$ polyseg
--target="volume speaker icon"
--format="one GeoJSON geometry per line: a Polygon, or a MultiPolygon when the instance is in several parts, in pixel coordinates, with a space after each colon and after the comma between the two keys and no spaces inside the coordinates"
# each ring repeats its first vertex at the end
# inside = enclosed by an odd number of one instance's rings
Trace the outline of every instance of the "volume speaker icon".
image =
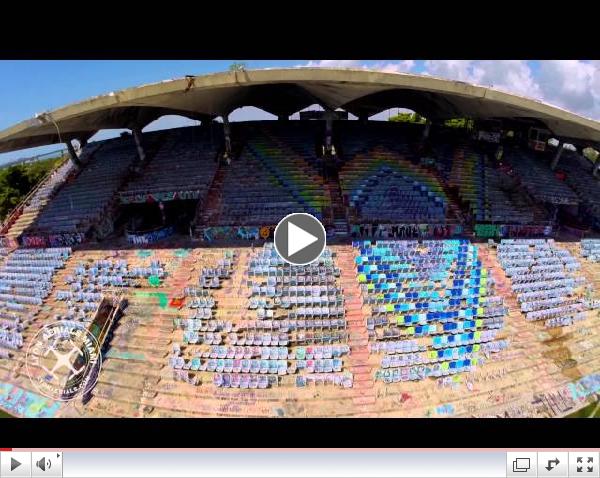
{"type": "Polygon", "coordinates": [[[44,457],[41,458],[41,459],[36,462],[36,467],[44,471],[51,468],[51,460],[44,457]]]}

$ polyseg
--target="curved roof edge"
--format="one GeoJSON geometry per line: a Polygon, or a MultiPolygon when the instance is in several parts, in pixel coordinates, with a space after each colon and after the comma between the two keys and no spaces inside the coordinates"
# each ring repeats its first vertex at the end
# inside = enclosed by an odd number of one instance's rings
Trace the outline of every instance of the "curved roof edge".
{"type": "Polygon", "coordinates": [[[142,126],[168,113],[198,119],[204,119],[227,114],[240,106],[255,106],[277,115],[290,115],[316,102],[330,108],[344,108],[354,114],[370,116],[385,109],[405,106],[433,119],[463,116],[474,118],[534,118],[540,120],[557,136],[595,143],[600,141],[600,122],[576,114],[540,101],[481,86],[429,76],[400,73],[391,73],[362,69],[333,69],[299,67],[295,68],[231,71],[200,76],[189,76],[125,89],[94,97],[62,107],[16,124],[0,132],[0,152],[45,145],[59,142],[58,128],[62,140],[91,135],[100,129],[131,128],[135,123],[142,126]]]}

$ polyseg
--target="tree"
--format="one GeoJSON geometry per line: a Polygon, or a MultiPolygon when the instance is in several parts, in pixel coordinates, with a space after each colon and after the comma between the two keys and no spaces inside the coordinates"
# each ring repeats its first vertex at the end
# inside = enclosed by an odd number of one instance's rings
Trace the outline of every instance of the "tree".
{"type": "Polygon", "coordinates": [[[229,66],[229,70],[232,71],[245,71],[246,69],[246,63],[242,62],[234,62],[229,66]]]}
{"type": "Polygon", "coordinates": [[[413,113],[403,112],[389,118],[389,121],[396,122],[401,122],[419,124],[424,124],[426,121],[426,119],[417,113],[413,113]]]}
{"type": "Polygon", "coordinates": [[[450,119],[445,121],[444,124],[445,126],[455,128],[461,128],[470,130],[473,129],[474,125],[474,121],[466,118],[453,118],[455,119],[450,119]]]}
{"type": "Polygon", "coordinates": [[[62,162],[63,158],[51,158],[53,159],[40,160],[28,163],[23,163],[0,168],[0,221],[4,219],[50,171],[54,169],[62,162]]]}

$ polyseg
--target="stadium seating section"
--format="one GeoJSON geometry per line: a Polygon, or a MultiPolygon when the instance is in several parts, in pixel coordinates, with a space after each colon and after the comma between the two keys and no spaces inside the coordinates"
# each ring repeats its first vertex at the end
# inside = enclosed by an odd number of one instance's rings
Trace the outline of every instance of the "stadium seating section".
{"type": "Polygon", "coordinates": [[[580,269],[580,264],[568,251],[556,246],[553,240],[537,239],[505,239],[498,245],[498,256],[507,276],[511,278],[513,291],[516,295],[526,319],[532,321],[543,321],[546,328],[572,325],[576,322],[585,319],[585,307],[580,289],[586,280],[581,276],[574,273],[580,269]]]}
{"type": "Polygon", "coordinates": [[[477,256],[477,248],[463,240],[442,241],[382,241],[357,243],[358,255],[356,259],[358,276],[366,302],[371,307],[371,314],[367,319],[367,326],[372,342],[370,348],[372,353],[383,353],[378,377],[387,383],[438,377],[471,370],[482,362],[483,352],[499,352],[509,345],[506,340],[496,340],[498,329],[502,328],[506,310],[500,297],[495,295],[493,281],[477,256]]]}
{"type": "Polygon", "coordinates": [[[564,181],[558,178],[550,168],[549,161],[538,158],[533,152],[522,150],[509,150],[505,152],[505,157],[515,171],[521,182],[528,192],[538,201],[555,205],[575,205],[579,202],[576,194],[564,181]]]}
{"type": "MultiPolygon", "coordinates": [[[[285,215],[294,212],[309,212],[322,220],[324,211],[330,202],[323,180],[316,170],[314,153],[299,146],[302,136],[293,131],[289,133],[292,137],[295,148],[287,144],[287,132],[276,137],[268,126],[258,125],[246,130],[246,142],[238,159],[225,168],[218,200],[214,209],[203,212],[203,222],[215,225],[235,225],[242,224],[259,226],[276,224],[285,215]]],[[[303,144],[308,145],[313,143],[313,138],[305,134],[303,144]]]]}
{"type": "Polygon", "coordinates": [[[509,237],[483,244],[472,237],[470,226],[545,224],[554,205],[593,220],[585,226],[600,225],[600,195],[588,161],[566,152],[556,173],[536,154],[507,146],[502,166],[481,144],[444,131],[425,154],[418,151],[423,126],[354,121],[334,123],[334,143],[340,155],[333,159],[322,156],[323,126],[319,121],[232,123],[233,159],[223,161],[222,130],[191,127],[143,134],[148,161],[141,163],[131,136],[86,145],[79,169],[66,162],[29,196],[5,237],[21,242],[4,241],[0,250],[0,409],[22,417],[330,417],[334,416],[385,417],[561,417],[585,406],[600,389],[600,280],[600,240],[590,236],[578,241],[509,237]],[[366,234],[351,243],[342,233],[330,242],[318,261],[307,266],[290,266],[277,255],[271,240],[242,243],[176,235],[143,250],[130,245],[112,229],[132,202],[142,208],[147,201],[174,201],[195,199],[196,227],[228,230],[228,226],[274,226],[286,214],[304,211],[342,229],[365,224],[418,226],[466,225],[456,236],[442,235],[414,240],[375,240],[366,234]],[[102,370],[90,395],[70,405],[41,396],[27,375],[27,349],[38,330],[54,322],[90,325],[104,299],[123,299],[123,311],[104,343],[102,370]],[[75,235],[72,245],[57,245],[75,235]]]}
{"type": "Polygon", "coordinates": [[[216,171],[219,142],[211,135],[211,131],[197,127],[169,130],[165,136],[153,158],[149,158],[149,164],[142,167],[139,176],[131,181],[119,191],[121,203],[146,203],[150,197],[156,200],[187,199],[198,199],[203,200],[207,193],[216,171]]]}
{"type": "Polygon", "coordinates": [[[499,224],[530,224],[534,222],[534,216],[531,206],[512,184],[510,178],[497,168],[493,168],[487,165],[483,154],[466,145],[454,149],[449,176],[449,185],[457,188],[460,199],[468,204],[470,215],[478,222],[489,222],[499,224]]]}
{"type": "Polygon", "coordinates": [[[25,231],[24,235],[45,235],[67,233],[75,233],[86,234],[94,226],[100,223],[111,215],[115,200],[115,195],[125,179],[131,165],[137,157],[137,151],[132,137],[127,137],[107,141],[98,148],[84,165],[83,169],[74,181],[68,183],[60,190],[56,196],[40,213],[29,229],[25,231]]]}

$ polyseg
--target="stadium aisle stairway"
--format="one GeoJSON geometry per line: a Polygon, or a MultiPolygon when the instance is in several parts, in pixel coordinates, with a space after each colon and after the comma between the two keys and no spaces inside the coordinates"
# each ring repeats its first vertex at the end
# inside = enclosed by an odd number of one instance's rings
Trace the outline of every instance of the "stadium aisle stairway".
{"type": "Polygon", "coordinates": [[[373,376],[373,367],[370,358],[368,347],[368,334],[365,325],[365,314],[360,289],[356,280],[355,253],[351,246],[340,246],[337,250],[339,267],[341,272],[341,283],[345,294],[346,314],[349,331],[349,343],[351,350],[349,358],[350,369],[354,376],[354,388],[357,395],[353,400],[360,416],[372,416],[376,398],[373,376]]]}

